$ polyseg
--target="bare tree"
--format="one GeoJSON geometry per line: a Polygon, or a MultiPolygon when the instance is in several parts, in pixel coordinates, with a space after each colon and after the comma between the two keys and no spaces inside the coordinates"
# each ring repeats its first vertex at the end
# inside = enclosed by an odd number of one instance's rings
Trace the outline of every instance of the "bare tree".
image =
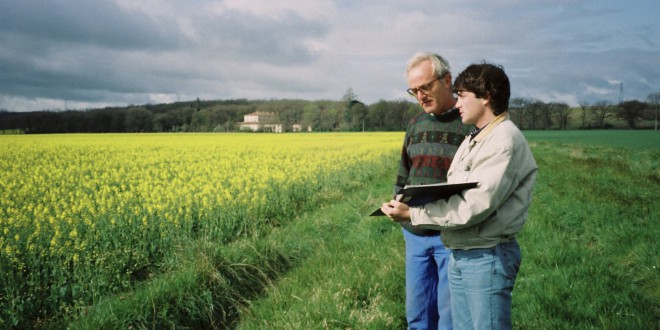
{"type": "Polygon", "coordinates": [[[651,106],[655,108],[655,130],[658,130],[658,111],[660,107],[660,92],[654,92],[656,93],[652,93],[647,96],[647,101],[649,102],[651,106]]]}
{"type": "Polygon", "coordinates": [[[613,115],[614,109],[610,101],[602,100],[604,101],[599,101],[593,104],[592,109],[594,110],[592,114],[596,124],[595,126],[599,128],[604,128],[607,119],[610,119],[613,115]]]}
{"type": "Polygon", "coordinates": [[[636,128],[637,121],[643,117],[647,105],[645,103],[635,100],[630,101],[626,101],[619,104],[618,109],[619,110],[617,114],[619,118],[623,119],[632,129],[636,128]]]}
{"type": "Polygon", "coordinates": [[[524,129],[524,122],[525,108],[529,102],[525,99],[521,98],[512,98],[509,104],[509,110],[511,117],[514,122],[520,129],[524,129]]]}
{"type": "Polygon", "coordinates": [[[551,129],[553,124],[552,114],[552,110],[551,105],[543,102],[540,103],[542,118],[543,128],[544,130],[551,129]]]}
{"type": "Polygon", "coordinates": [[[530,116],[530,127],[532,130],[537,129],[536,124],[537,126],[538,119],[542,114],[543,109],[544,107],[544,103],[538,100],[533,100],[528,104],[527,108],[527,112],[530,116]]]}
{"type": "Polygon", "coordinates": [[[581,101],[579,104],[581,109],[581,128],[586,128],[587,110],[588,112],[589,106],[589,102],[585,101],[581,101]]]}
{"type": "Polygon", "coordinates": [[[569,107],[567,104],[563,103],[550,103],[548,111],[552,111],[557,117],[560,131],[561,130],[565,130],[567,127],[569,115],[569,107]]]}

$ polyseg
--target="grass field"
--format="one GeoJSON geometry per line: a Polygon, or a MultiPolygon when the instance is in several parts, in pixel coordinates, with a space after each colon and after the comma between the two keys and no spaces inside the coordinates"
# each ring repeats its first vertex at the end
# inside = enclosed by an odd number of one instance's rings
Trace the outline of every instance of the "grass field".
{"type": "MultiPolygon", "coordinates": [[[[61,309],[37,311],[36,317],[9,319],[6,310],[16,310],[20,291],[4,286],[0,296],[4,318],[0,327],[74,328],[79,329],[120,328],[357,329],[405,329],[403,273],[403,244],[400,226],[384,219],[365,216],[390,195],[401,133],[385,133],[374,136],[357,133],[336,136],[331,134],[288,135],[303,138],[312,150],[315,138],[322,145],[342,145],[338,150],[364,150],[365,157],[352,162],[344,160],[340,151],[322,162],[343,164],[353,169],[336,171],[327,166],[328,177],[342,184],[323,182],[298,192],[298,203],[285,198],[279,205],[297,209],[285,211],[257,208],[243,222],[257,215],[259,226],[237,227],[221,235],[188,235],[170,246],[144,277],[129,276],[125,287],[84,300],[56,305],[61,309]],[[376,145],[385,155],[360,148],[366,144],[376,145]]],[[[519,237],[523,253],[523,263],[514,293],[514,323],[518,329],[644,329],[660,327],[660,289],[657,241],[659,237],[660,201],[660,139],[650,131],[603,131],[553,132],[526,132],[540,169],[529,221],[519,237]]],[[[152,151],[167,155],[173,143],[175,154],[184,152],[197,135],[175,135],[176,141],[163,144],[154,138],[148,148],[135,146],[135,150],[152,151]]],[[[7,242],[17,238],[13,232],[4,235],[2,271],[16,278],[16,271],[8,266],[7,242]]],[[[10,149],[6,162],[15,164],[22,145],[0,138],[0,145],[10,149]]],[[[36,141],[28,144],[36,153],[27,152],[32,162],[47,154],[36,141]]],[[[73,138],[59,151],[86,146],[85,138],[73,138]]],[[[259,142],[266,151],[273,147],[267,143],[278,135],[255,134],[259,142]]],[[[208,170],[189,170],[188,179],[213,177],[208,170]]],[[[2,184],[3,194],[26,190],[2,184]]],[[[219,153],[200,152],[206,155],[198,164],[211,161],[219,153]]],[[[135,137],[119,136],[122,146],[130,146],[135,137]]],[[[176,205],[191,198],[175,199],[175,193],[169,203],[176,205]]],[[[203,207],[190,204],[198,219],[203,207]]],[[[134,156],[122,160],[128,164],[140,164],[134,156]]],[[[44,183],[53,181],[51,177],[36,175],[44,183]]],[[[148,171],[132,180],[149,177],[148,171]]],[[[284,198],[277,193],[263,198],[284,198]]],[[[223,135],[203,135],[206,140],[223,135]]],[[[4,171],[16,166],[4,164],[4,171]]]]}
{"type": "Polygon", "coordinates": [[[593,145],[613,147],[621,147],[636,150],[647,150],[660,148],[660,132],[651,130],[601,130],[545,131],[524,131],[524,134],[529,141],[558,142],[559,143],[583,145],[593,145]]]}
{"type": "MultiPolygon", "coordinates": [[[[658,249],[657,242],[660,237],[660,146],[656,137],[648,149],[640,148],[637,140],[654,138],[646,132],[639,135],[629,132],[598,132],[596,137],[586,134],[574,134],[569,143],[558,143],[564,132],[527,132],[540,169],[530,218],[519,238],[523,252],[523,263],[514,292],[514,324],[517,329],[652,329],[660,326],[660,291],[658,249]],[[618,141],[617,147],[602,145],[605,140],[618,141]]],[[[385,220],[357,216],[345,222],[357,228],[338,240],[330,240],[328,252],[324,251],[287,274],[261,299],[252,303],[238,327],[244,329],[277,328],[310,328],[405,329],[403,310],[403,244],[399,229],[385,220]]],[[[363,197],[367,205],[376,191],[386,191],[391,180],[384,179],[363,197]]]]}

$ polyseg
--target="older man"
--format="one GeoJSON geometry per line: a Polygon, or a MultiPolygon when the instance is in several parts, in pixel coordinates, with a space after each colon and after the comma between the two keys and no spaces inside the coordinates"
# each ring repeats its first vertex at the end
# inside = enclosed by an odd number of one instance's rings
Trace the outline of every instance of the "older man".
{"type": "MultiPolygon", "coordinates": [[[[452,78],[447,60],[436,54],[425,52],[414,55],[408,62],[406,76],[409,88],[407,92],[417,99],[423,110],[409,121],[404,139],[396,183],[393,190],[395,194],[406,185],[430,184],[446,182],[447,171],[456,150],[472,127],[462,124],[458,110],[454,108],[455,102],[452,89],[452,78]]],[[[410,222],[402,222],[406,251],[406,313],[409,329],[452,329],[450,296],[447,275],[447,268],[449,252],[442,243],[439,230],[420,229],[411,226],[410,222]]]]}

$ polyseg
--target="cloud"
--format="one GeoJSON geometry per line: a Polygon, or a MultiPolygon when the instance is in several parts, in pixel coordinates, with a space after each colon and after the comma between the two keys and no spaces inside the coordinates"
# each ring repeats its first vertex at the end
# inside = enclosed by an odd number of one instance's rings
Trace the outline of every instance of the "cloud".
{"type": "Polygon", "coordinates": [[[69,108],[166,102],[191,99],[273,98],[339,99],[350,86],[364,103],[405,97],[404,63],[415,52],[425,50],[437,52],[448,58],[455,76],[470,63],[486,60],[503,65],[511,78],[514,96],[575,104],[583,99],[593,101],[603,98],[618,101],[618,86],[613,86],[608,80],[622,81],[628,98],[644,99],[647,94],[660,90],[657,60],[660,56],[660,29],[654,14],[660,6],[656,1],[639,0],[636,6],[613,1],[579,0],[529,2],[520,0],[498,1],[477,4],[469,2],[448,3],[426,0],[402,1],[362,1],[234,0],[216,1],[126,0],[85,2],[66,0],[41,1],[17,1],[4,3],[0,15],[0,108],[22,111],[59,107],[66,102],[69,108]]]}
{"type": "Polygon", "coordinates": [[[172,49],[178,46],[177,41],[185,40],[170,25],[148,19],[138,13],[125,10],[118,6],[115,2],[102,0],[92,2],[82,1],[54,0],[52,1],[20,1],[3,4],[3,9],[0,13],[0,27],[5,35],[12,35],[19,39],[23,39],[46,44],[60,44],[72,47],[83,44],[112,49],[143,49],[148,48],[161,49],[172,49]]]}

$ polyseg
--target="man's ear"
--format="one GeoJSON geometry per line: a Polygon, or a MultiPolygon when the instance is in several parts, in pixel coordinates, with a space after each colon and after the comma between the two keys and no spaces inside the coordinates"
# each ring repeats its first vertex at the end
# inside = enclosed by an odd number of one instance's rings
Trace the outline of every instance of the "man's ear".
{"type": "Polygon", "coordinates": [[[490,107],[491,99],[490,94],[487,93],[485,97],[484,96],[482,100],[484,107],[490,107]]]}
{"type": "Polygon", "coordinates": [[[447,73],[444,77],[445,85],[450,86],[452,86],[452,80],[451,73],[447,73]]]}

